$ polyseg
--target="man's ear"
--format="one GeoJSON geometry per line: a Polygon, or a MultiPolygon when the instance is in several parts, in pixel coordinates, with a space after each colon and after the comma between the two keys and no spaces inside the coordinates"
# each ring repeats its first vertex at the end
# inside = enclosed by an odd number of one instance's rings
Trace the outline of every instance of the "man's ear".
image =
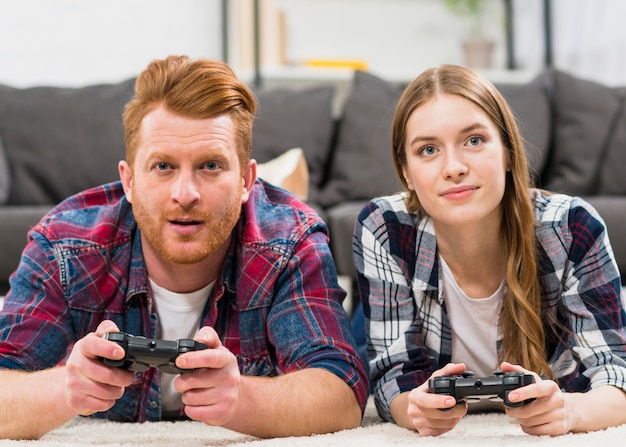
{"type": "Polygon", "coordinates": [[[255,159],[250,159],[244,168],[242,174],[243,191],[242,194],[242,204],[247,202],[251,191],[256,181],[257,177],[257,163],[255,159]]]}
{"type": "Polygon", "coordinates": [[[124,159],[118,163],[118,169],[121,182],[128,202],[132,204],[132,170],[128,163],[124,159]]]}

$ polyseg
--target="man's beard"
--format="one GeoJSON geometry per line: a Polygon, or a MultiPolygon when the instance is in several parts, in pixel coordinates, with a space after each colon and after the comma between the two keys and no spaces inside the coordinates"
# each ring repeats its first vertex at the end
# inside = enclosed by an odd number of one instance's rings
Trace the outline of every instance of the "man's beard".
{"type": "MultiPolygon", "coordinates": [[[[218,249],[229,237],[238,220],[241,213],[241,203],[235,200],[229,208],[225,210],[222,216],[218,219],[212,212],[198,213],[193,211],[185,213],[164,212],[157,216],[153,216],[143,205],[136,190],[133,188],[133,213],[145,241],[166,261],[177,264],[192,264],[203,261],[218,249]],[[191,250],[172,249],[162,237],[162,230],[169,220],[185,216],[189,219],[203,222],[203,226],[210,229],[209,235],[205,237],[200,246],[191,250]]],[[[200,237],[196,234],[191,235],[175,235],[176,243],[192,242],[200,237]]]]}

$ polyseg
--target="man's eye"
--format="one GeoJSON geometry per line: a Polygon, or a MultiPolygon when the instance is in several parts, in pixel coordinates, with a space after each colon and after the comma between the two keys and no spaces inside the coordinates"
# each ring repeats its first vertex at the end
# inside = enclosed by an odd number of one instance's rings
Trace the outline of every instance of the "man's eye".
{"type": "Polygon", "coordinates": [[[220,166],[217,162],[207,162],[205,165],[206,169],[212,171],[217,170],[221,167],[220,166]]]}
{"type": "Polygon", "coordinates": [[[155,168],[160,171],[163,171],[169,169],[170,165],[164,162],[159,162],[161,163],[156,164],[155,168]]]}

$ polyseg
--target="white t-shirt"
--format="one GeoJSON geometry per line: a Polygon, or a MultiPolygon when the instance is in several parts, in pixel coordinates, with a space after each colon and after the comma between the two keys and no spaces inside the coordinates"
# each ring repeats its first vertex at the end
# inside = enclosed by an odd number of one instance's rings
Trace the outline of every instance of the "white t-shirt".
{"type": "MultiPolygon", "coordinates": [[[[187,293],[175,293],[161,287],[150,279],[150,284],[152,289],[155,309],[158,317],[157,338],[166,340],[193,339],[199,329],[202,313],[215,283],[213,282],[198,291],[187,293]]],[[[161,378],[162,404],[164,417],[175,417],[179,415],[182,406],[181,395],[173,388],[173,381],[176,375],[162,373],[161,378]]]]}
{"type": "Polygon", "coordinates": [[[465,363],[467,369],[475,373],[476,377],[491,376],[498,367],[497,346],[499,338],[498,323],[499,313],[502,299],[506,290],[506,285],[504,279],[498,289],[492,296],[484,298],[470,298],[459,286],[444,259],[440,255],[439,259],[443,274],[443,293],[452,333],[452,363],[465,363]]]}

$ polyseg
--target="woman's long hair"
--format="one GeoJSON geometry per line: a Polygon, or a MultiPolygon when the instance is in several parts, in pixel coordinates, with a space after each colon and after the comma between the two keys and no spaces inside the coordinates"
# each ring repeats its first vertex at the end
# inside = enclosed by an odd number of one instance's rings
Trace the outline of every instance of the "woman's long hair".
{"type": "Polygon", "coordinates": [[[504,195],[502,200],[503,216],[503,235],[507,261],[506,272],[507,290],[504,296],[500,313],[499,326],[502,336],[502,344],[499,354],[500,359],[519,364],[538,373],[552,377],[553,373],[547,362],[545,350],[545,333],[542,321],[542,306],[539,279],[533,207],[529,191],[531,184],[529,170],[521,136],[515,119],[506,101],[493,84],[469,69],[453,65],[443,65],[425,71],[407,86],[397,105],[392,126],[392,147],[394,164],[398,175],[407,192],[407,208],[412,212],[424,213],[415,191],[409,189],[402,170],[406,167],[406,128],[408,119],[415,110],[427,101],[441,94],[455,95],[467,99],[482,109],[490,118],[499,130],[502,142],[508,153],[510,170],[507,174],[504,195]]]}

